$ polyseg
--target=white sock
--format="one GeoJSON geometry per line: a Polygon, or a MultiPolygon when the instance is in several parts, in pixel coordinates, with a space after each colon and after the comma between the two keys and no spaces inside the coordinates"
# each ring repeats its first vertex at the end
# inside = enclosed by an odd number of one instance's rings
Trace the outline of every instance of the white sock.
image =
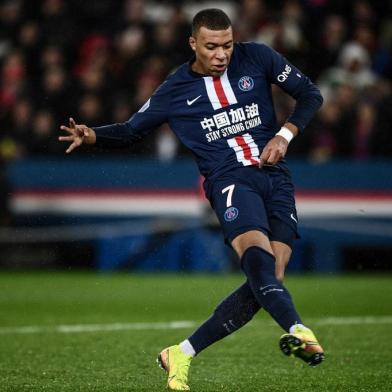
{"type": "Polygon", "coordinates": [[[291,326],[289,330],[289,334],[290,332],[291,334],[295,332],[295,328],[297,327],[301,327],[305,329],[309,329],[302,324],[295,324],[291,326]]]}
{"type": "Polygon", "coordinates": [[[185,340],[179,344],[180,350],[185,354],[189,355],[193,357],[197,354],[196,353],[193,347],[189,341],[189,340],[185,339],[187,340],[185,340]]]}

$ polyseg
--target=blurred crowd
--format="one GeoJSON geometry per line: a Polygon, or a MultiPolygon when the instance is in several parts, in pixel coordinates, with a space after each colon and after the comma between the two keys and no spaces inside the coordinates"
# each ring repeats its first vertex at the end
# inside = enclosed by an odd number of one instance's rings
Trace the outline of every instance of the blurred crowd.
{"type": "MultiPolygon", "coordinates": [[[[78,122],[92,126],[125,121],[142,106],[155,89],[175,67],[189,59],[192,54],[188,46],[191,17],[202,8],[215,7],[224,9],[234,22],[235,40],[264,42],[278,50],[319,85],[325,100],[324,105],[303,135],[290,145],[290,155],[321,161],[342,157],[362,160],[377,157],[392,157],[392,144],[389,137],[392,120],[392,24],[391,1],[265,0],[217,1],[187,1],[101,0],[0,0],[0,161],[43,155],[61,155],[66,147],[57,141],[60,124],[67,124],[70,115],[78,122]]],[[[106,152],[158,157],[163,160],[169,160],[188,153],[178,143],[168,126],[163,126],[131,151],[106,152]]],[[[293,100],[277,88],[273,92],[279,122],[283,123],[293,107],[293,100]]]]}

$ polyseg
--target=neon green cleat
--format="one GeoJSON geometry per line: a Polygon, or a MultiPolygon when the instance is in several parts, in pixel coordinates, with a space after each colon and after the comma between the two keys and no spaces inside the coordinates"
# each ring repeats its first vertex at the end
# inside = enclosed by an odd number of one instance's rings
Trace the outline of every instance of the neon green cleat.
{"type": "Polygon", "coordinates": [[[167,388],[170,390],[181,391],[186,391],[191,390],[187,384],[188,380],[188,375],[191,359],[192,361],[192,356],[183,353],[180,349],[179,345],[174,345],[163,350],[158,356],[157,361],[160,367],[165,370],[168,374],[167,388]]]}
{"type": "Polygon", "coordinates": [[[317,340],[313,332],[309,329],[299,325],[295,325],[293,333],[285,334],[281,336],[279,344],[281,350],[285,355],[298,357],[311,366],[315,366],[321,363],[325,358],[324,351],[317,340]]]}

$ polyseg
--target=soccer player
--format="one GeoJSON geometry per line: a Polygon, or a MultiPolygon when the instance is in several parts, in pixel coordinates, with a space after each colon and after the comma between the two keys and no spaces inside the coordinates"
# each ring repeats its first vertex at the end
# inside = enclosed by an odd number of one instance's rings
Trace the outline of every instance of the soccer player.
{"type": "Polygon", "coordinates": [[[288,291],[282,284],[285,268],[291,255],[292,243],[297,236],[297,216],[294,197],[294,189],[284,157],[290,140],[303,130],[323,102],[318,89],[308,78],[282,56],[266,45],[255,43],[234,43],[231,22],[225,13],[218,9],[205,9],[194,16],[189,44],[194,52],[194,57],[171,74],[144,105],[127,122],[91,128],[71,120],[69,126],[60,127],[70,135],[59,137],[61,141],[70,142],[67,154],[84,143],[108,146],[126,146],[138,141],[150,131],[167,122],[180,140],[193,152],[201,173],[205,178],[204,186],[205,192],[222,226],[225,240],[237,254],[247,281],[218,305],[213,314],[190,336],[179,344],[163,349],[157,360],[168,373],[167,387],[172,390],[189,390],[188,381],[189,366],[193,357],[212,344],[237,330],[250,321],[260,308],[264,308],[286,332],[280,339],[280,347],[284,354],[297,356],[313,367],[324,359],[324,352],[312,331],[304,326],[288,291]],[[271,84],[276,84],[296,100],[296,106],[284,125],[280,128],[276,122],[271,92],[271,84]]]}

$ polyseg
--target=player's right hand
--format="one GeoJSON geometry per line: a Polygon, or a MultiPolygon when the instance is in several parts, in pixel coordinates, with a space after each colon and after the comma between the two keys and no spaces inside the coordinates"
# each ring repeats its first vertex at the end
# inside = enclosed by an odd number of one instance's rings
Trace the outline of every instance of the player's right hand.
{"type": "Polygon", "coordinates": [[[68,127],[64,125],[60,126],[60,129],[67,132],[70,136],[61,136],[57,139],[60,141],[70,142],[70,144],[66,151],[67,154],[71,152],[76,148],[83,144],[83,143],[88,144],[94,144],[96,139],[95,132],[90,128],[83,124],[76,124],[73,118],[70,118],[68,127]]]}
{"type": "Polygon", "coordinates": [[[285,154],[286,154],[288,145],[288,141],[281,136],[277,135],[270,140],[266,145],[263,150],[260,156],[260,160],[259,167],[260,169],[265,164],[270,165],[274,165],[284,158],[285,154]]]}

